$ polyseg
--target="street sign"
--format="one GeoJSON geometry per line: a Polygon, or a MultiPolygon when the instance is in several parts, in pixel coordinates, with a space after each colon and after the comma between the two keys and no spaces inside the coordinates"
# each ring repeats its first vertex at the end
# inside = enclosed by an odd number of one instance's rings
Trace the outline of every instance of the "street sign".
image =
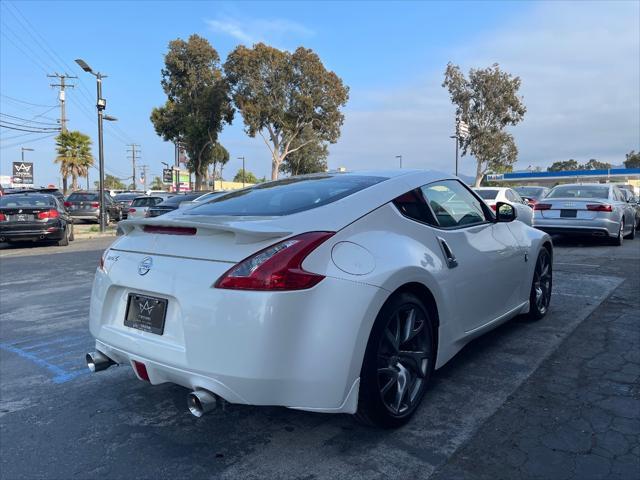
{"type": "Polygon", "coordinates": [[[32,185],[34,180],[33,175],[33,163],[29,162],[13,162],[13,183],[24,185],[32,185]]]}
{"type": "Polygon", "coordinates": [[[163,169],[163,183],[168,184],[173,184],[173,178],[174,180],[173,173],[173,169],[170,169],[167,168],[163,169]]]}

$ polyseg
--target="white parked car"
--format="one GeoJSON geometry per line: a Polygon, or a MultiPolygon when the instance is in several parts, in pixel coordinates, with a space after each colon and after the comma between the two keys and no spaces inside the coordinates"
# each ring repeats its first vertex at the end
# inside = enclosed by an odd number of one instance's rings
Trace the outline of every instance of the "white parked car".
{"type": "Polygon", "coordinates": [[[478,187],[473,189],[495,212],[496,208],[496,204],[499,202],[507,203],[515,207],[517,211],[518,219],[530,226],[532,225],[534,213],[532,208],[527,201],[522,198],[516,191],[510,188],[498,187],[478,187]]]}
{"type": "Polygon", "coordinates": [[[552,244],[547,234],[516,221],[517,211],[508,205],[499,205],[497,216],[474,192],[454,177],[434,172],[403,170],[361,173],[330,173],[288,178],[229,193],[189,209],[179,209],[160,217],[122,221],[124,232],[103,255],[94,280],[90,309],[90,331],[96,340],[95,351],[86,355],[89,368],[97,372],[115,363],[131,365],[139,378],[154,384],[170,382],[189,388],[188,407],[198,417],[221,401],[257,405],[277,405],[314,412],[355,413],[363,420],[384,427],[397,427],[409,419],[427,392],[432,372],[446,364],[468,341],[521,313],[538,320],[547,313],[552,289],[552,244]]]}
{"type": "Polygon", "coordinates": [[[134,199],[128,209],[127,216],[128,219],[143,218],[147,216],[147,212],[149,208],[159,204],[165,199],[158,196],[141,196],[134,199]]]}

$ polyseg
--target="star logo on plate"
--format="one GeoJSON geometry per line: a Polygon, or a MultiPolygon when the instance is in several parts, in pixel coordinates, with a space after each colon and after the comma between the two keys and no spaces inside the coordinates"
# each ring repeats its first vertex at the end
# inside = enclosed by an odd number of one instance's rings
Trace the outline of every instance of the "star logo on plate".
{"type": "Polygon", "coordinates": [[[141,314],[147,313],[147,314],[151,315],[152,311],[155,306],[155,305],[152,304],[147,300],[146,299],[144,303],[139,303],[139,309],[141,314]]]}

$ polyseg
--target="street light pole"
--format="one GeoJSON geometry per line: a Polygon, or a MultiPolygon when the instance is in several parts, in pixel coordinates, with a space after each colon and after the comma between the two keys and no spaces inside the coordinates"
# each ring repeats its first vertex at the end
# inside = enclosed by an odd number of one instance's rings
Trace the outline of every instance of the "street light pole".
{"type": "Polygon", "coordinates": [[[245,186],[246,177],[245,162],[245,157],[244,156],[240,157],[237,158],[242,160],[242,177],[243,189],[245,186]]]}
{"type": "Polygon", "coordinates": [[[83,59],[76,59],[76,63],[86,72],[95,76],[97,81],[97,101],[96,105],[98,113],[98,137],[99,159],[99,210],[100,231],[104,232],[106,228],[104,210],[104,157],[103,134],[103,120],[116,121],[116,117],[111,117],[102,113],[106,108],[106,100],[102,98],[102,79],[108,77],[98,72],[94,72],[88,64],[83,59]]]}
{"type": "Polygon", "coordinates": [[[33,151],[35,150],[31,148],[21,147],[21,160],[23,164],[25,160],[24,156],[24,152],[27,151],[33,151]]]}
{"type": "Polygon", "coordinates": [[[399,160],[399,164],[401,170],[402,168],[402,155],[398,155],[394,158],[398,158],[399,160]]]}

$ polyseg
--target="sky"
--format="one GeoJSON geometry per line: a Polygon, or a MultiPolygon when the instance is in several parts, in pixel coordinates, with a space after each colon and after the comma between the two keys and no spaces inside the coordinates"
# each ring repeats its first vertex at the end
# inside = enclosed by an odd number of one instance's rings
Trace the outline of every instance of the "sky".
{"type": "MultiPolygon", "coordinates": [[[[73,59],[82,58],[95,70],[108,75],[102,84],[108,114],[117,117],[118,122],[105,122],[105,171],[123,179],[133,174],[127,144],[137,143],[142,151],[139,163],[148,165],[149,177],[161,174],[162,162],[173,162],[174,147],[157,136],[149,119],[151,110],[167,101],[160,84],[163,57],[171,40],[196,33],[208,39],[223,60],[238,44],[251,45],[259,40],[290,52],[299,46],[314,49],[326,67],[341,77],[351,92],[339,141],[330,146],[329,168],[380,169],[398,166],[397,154],[403,157],[403,168],[422,168],[453,172],[455,160],[454,125],[455,110],[441,81],[448,61],[458,65],[465,71],[495,64],[522,79],[521,94],[528,110],[522,123],[510,129],[520,150],[516,169],[545,168],[555,161],[573,158],[581,162],[593,158],[619,165],[630,150],[640,151],[640,1],[540,2],[511,1],[491,2],[328,2],[150,2],[76,2],[3,0],[0,4],[0,112],[5,120],[18,117],[45,125],[58,119],[57,92],[47,74],[62,73],[79,76],[67,93],[68,128],[91,135],[97,158],[97,127],[95,109],[95,79],[78,68],[73,59]]],[[[21,147],[35,149],[25,152],[25,159],[34,162],[35,184],[60,184],[53,137],[0,128],[0,175],[11,175],[11,162],[20,160],[21,147]]],[[[270,175],[270,154],[260,138],[247,137],[240,112],[236,112],[233,124],[222,131],[219,139],[232,156],[222,175],[231,179],[245,156],[247,168],[259,177],[270,175]]],[[[476,169],[473,158],[461,158],[460,172],[471,176],[476,169]]],[[[98,177],[94,168],[91,183],[98,177]]]]}

